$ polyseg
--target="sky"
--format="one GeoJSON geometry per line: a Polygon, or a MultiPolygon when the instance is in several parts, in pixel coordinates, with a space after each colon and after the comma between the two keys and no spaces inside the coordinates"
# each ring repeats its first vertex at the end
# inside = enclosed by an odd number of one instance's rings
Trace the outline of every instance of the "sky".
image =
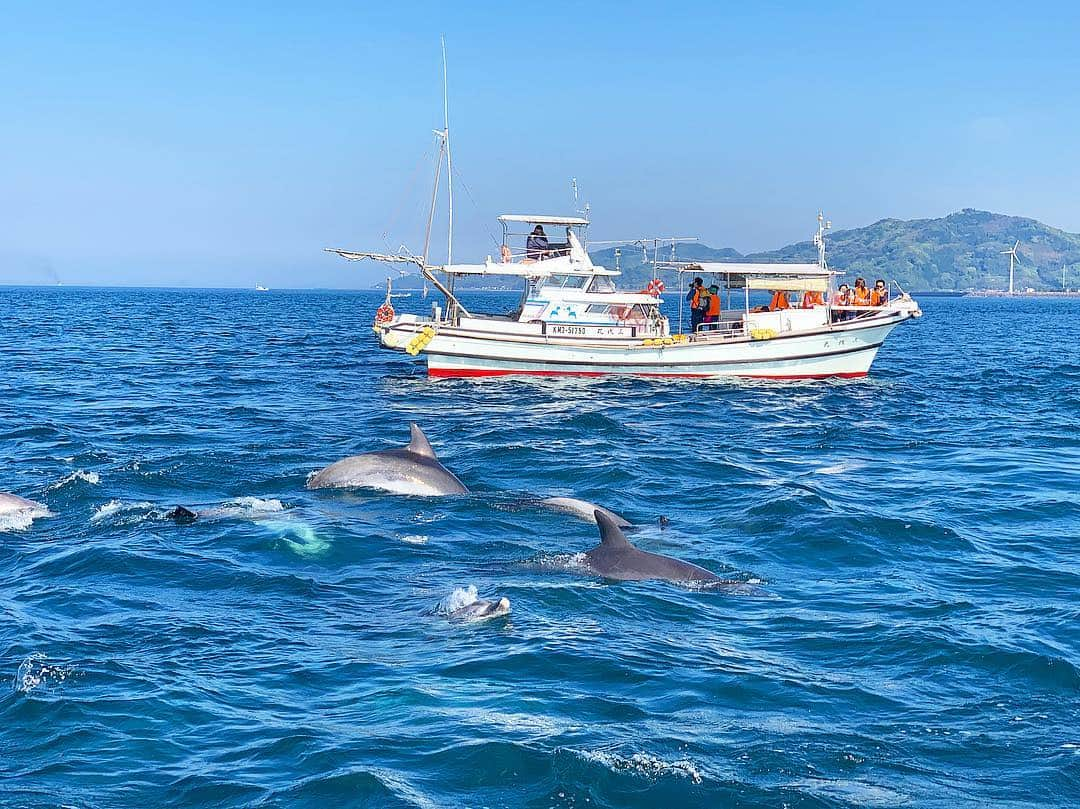
{"type": "MultiPolygon", "coordinates": [[[[0,50],[0,283],[310,287],[365,288],[387,274],[382,265],[346,263],[323,247],[420,251],[433,167],[434,130],[443,124],[440,35],[446,38],[455,196],[455,260],[478,261],[495,252],[500,213],[572,214],[571,176],[591,209],[593,240],[683,235],[746,252],[776,248],[811,236],[819,208],[842,230],[887,218],[934,218],[967,206],[1031,218],[1080,233],[1080,4],[1040,2],[609,3],[217,2],[16,2],[3,3],[0,50]]],[[[445,220],[440,212],[431,260],[445,256],[445,220]]]]}

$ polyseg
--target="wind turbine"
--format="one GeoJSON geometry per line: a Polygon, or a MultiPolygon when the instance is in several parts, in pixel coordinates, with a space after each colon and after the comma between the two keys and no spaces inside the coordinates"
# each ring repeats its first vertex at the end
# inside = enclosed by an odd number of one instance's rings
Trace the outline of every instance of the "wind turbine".
{"type": "Polygon", "coordinates": [[[1019,240],[1017,240],[1011,249],[1004,251],[1000,251],[1000,254],[1006,254],[1010,256],[1009,283],[1009,293],[1010,295],[1014,294],[1014,264],[1019,264],[1020,262],[1017,252],[1017,249],[1019,245],[1019,240]]]}

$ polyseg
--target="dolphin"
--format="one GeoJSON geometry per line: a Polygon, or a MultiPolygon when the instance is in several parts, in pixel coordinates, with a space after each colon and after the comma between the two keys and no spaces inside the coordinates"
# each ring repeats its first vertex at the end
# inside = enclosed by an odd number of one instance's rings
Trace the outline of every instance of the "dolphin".
{"type": "Polygon", "coordinates": [[[13,494],[0,492],[0,515],[4,515],[24,512],[29,513],[33,512],[33,516],[46,516],[50,514],[47,506],[40,503],[23,498],[13,494]]]}
{"type": "Polygon", "coordinates": [[[711,572],[695,565],[669,557],[639,550],[631,544],[617,524],[598,508],[594,515],[599,528],[601,540],[600,544],[585,554],[586,564],[591,571],[607,579],[629,581],[656,579],[677,582],[689,582],[709,584],[729,584],[734,582],[722,579],[711,572]]]}
{"type": "Polygon", "coordinates": [[[620,528],[632,527],[632,523],[621,516],[607,509],[586,501],[574,498],[564,497],[552,497],[541,500],[540,503],[555,510],[569,514],[591,522],[595,522],[594,513],[598,511],[604,513],[620,528]]]}
{"type": "Polygon", "coordinates": [[[198,517],[198,513],[179,505],[165,514],[165,518],[172,520],[181,525],[193,523],[198,517]]]}
{"type": "Polygon", "coordinates": [[[330,488],[375,488],[393,493],[430,496],[468,493],[463,483],[439,462],[428,440],[420,428],[414,422],[410,425],[411,441],[406,448],[378,451],[349,457],[334,463],[315,474],[307,483],[307,489],[330,488]]]}
{"type": "Polygon", "coordinates": [[[510,611],[510,600],[504,596],[495,601],[484,599],[479,599],[452,611],[447,617],[453,620],[461,620],[470,622],[490,619],[507,615],[510,611]]]}

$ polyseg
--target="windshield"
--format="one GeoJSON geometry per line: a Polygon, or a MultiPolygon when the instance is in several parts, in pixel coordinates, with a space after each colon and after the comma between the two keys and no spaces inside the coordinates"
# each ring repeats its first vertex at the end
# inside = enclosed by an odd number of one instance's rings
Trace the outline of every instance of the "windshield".
{"type": "Polygon", "coordinates": [[[614,292],[616,288],[614,283],[610,277],[598,275],[593,278],[589,291],[593,293],[607,293],[614,292]]]}
{"type": "Polygon", "coordinates": [[[579,289],[584,287],[586,283],[589,279],[588,276],[562,275],[552,275],[542,283],[544,287],[555,287],[579,289]]]}

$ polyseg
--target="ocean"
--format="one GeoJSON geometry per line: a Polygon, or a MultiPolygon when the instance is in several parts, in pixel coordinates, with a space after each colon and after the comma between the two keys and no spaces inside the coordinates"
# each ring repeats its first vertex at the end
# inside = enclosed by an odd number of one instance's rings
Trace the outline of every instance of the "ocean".
{"type": "MultiPolygon", "coordinates": [[[[1080,354],[1074,332],[1080,300],[926,299],[924,317],[893,332],[867,379],[799,383],[574,379],[428,380],[418,360],[377,349],[370,328],[379,293],[0,287],[0,489],[47,503],[54,517],[0,523],[0,805],[7,807],[697,807],[1065,807],[1080,804],[1080,354]],[[744,585],[702,591],[663,582],[610,583],[585,575],[577,561],[598,541],[596,526],[534,504],[550,494],[590,499],[632,519],[636,546],[696,563],[744,585]],[[414,420],[472,494],[435,499],[304,489],[309,473],[346,455],[404,445],[414,420]],[[481,597],[508,596],[511,615],[477,624],[447,620],[445,607],[475,589],[481,597]],[[164,518],[178,504],[204,514],[188,526],[164,518]]],[[[477,293],[465,300],[482,309],[509,308],[512,296],[477,293]]],[[[427,306],[416,296],[394,301],[398,310],[427,306]]]]}

